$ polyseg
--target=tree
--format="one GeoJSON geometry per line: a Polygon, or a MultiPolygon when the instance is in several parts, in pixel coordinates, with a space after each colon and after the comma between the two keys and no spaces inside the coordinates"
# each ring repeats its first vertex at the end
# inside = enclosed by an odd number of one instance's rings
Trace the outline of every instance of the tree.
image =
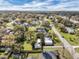
{"type": "Polygon", "coordinates": [[[14,34],[16,37],[16,39],[17,43],[24,42],[25,38],[24,36],[24,32],[19,30],[14,34]]]}
{"type": "Polygon", "coordinates": [[[12,46],[14,43],[15,45],[15,35],[11,34],[7,35],[4,35],[3,39],[4,39],[3,43],[2,41],[3,45],[12,46]]]}
{"type": "Polygon", "coordinates": [[[37,38],[40,38],[43,42],[44,40],[44,35],[45,37],[44,33],[39,32],[36,34],[37,38]]]}
{"type": "Polygon", "coordinates": [[[31,43],[35,41],[36,41],[36,33],[33,31],[27,31],[29,32],[25,32],[25,39],[28,40],[26,41],[31,43]]]}
{"type": "Polygon", "coordinates": [[[18,24],[14,26],[14,30],[17,31],[19,30],[24,32],[26,30],[24,26],[20,25],[19,26],[18,24]]]}
{"type": "Polygon", "coordinates": [[[49,27],[50,23],[48,21],[44,21],[43,26],[45,27],[49,27]]]}
{"type": "Polygon", "coordinates": [[[51,38],[53,38],[53,33],[55,33],[51,30],[50,29],[48,33],[51,38]]]}
{"type": "Polygon", "coordinates": [[[24,48],[23,47],[21,44],[16,44],[18,43],[12,45],[12,51],[16,53],[17,51],[17,53],[21,52],[24,48]]]}
{"type": "Polygon", "coordinates": [[[18,25],[14,26],[14,28],[15,34],[14,34],[16,37],[16,41],[19,43],[24,41],[25,39],[24,32],[25,34],[26,28],[24,26],[20,25],[18,25]]]}

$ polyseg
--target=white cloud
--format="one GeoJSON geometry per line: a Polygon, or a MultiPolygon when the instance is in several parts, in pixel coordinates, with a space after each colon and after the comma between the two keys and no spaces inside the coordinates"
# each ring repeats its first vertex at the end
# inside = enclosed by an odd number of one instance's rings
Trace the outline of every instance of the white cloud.
{"type": "Polygon", "coordinates": [[[51,11],[56,10],[54,11],[59,10],[74,10],[78,11],[79,9],[79,0],[60,0],[60,1],[60,2],[56,5],[53,5],[54,2],[52,1],[59,1],[59,0],[46,0],[44,2],[40,2],[40,0],[33,0],[32,2],[24,4],[25,5],[19,5],[21,6],[17,5],[19,6],[13,5],[6,0],[0,0],[0,10],[33,10],[31,11],[36,10],[38,10],[45,11],[43,10],[47,11],[51,11]]]}

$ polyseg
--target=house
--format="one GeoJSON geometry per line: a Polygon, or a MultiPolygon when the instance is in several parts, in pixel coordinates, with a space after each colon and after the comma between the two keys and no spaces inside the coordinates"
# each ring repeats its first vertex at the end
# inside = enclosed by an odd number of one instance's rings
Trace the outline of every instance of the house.
{"type": "Polygon", "coordinates": [[[53,19],[54,17],[50,15],[49,18],[49,19],[53,19]]]}
{"type": "Polygon", "coordinates": [[[35,26],[39,24],[38,21],[33,21],[32,20],[31,25],[35,26]]]}
{"type": "Polygon", "coordinates": [[[41,39],[37,39],[36,43],[34,45],[35,50],[36,49],[40,49],[42,47],[41,43],[41,39]]]}
{"type": "Polygon", "coordinates": [[[44,37],[44,45],[49,46],[53,45],[54,43],[50,37],[44,37]]]}
{"type": "Polygon", "coordinates": [[[45,28],[37,28],[38,29],[35,31],[40,32],[46,33],[46,32],[45,28]]]}
{"type": "Polygon", "coordinates": [[[26,23],[21,24],[26,27],[29,27],[29,25],[30,24],[26,23]]]}
{"type": "Polygon", "coordinates": [[[75,33],[75,29],[71,27],[69,27],[61,26],[61,31],[65,33],[74,34],[75,33]]]}
{"type": "Polygon", "coordinates": [[[10,49],[12,47],[8,46],[0,46],[0,50],[2,51],[6,51],[10,49]]]}
{"type": "Polygon", "coordinates": [[[65,28],[67,32],[67,33],[74,34],[75,32],[75,30],[74,29],[69,27],[65,27],[65,28]]]}
{"type": "Polygon", "coordinates": [[[41,48],[41,44],[39,43],[35,43],[34,47],[35,45],[35,49],[40,49],[41,48]]]}
{"type": "Polygon", "coordinates": [[[21,57],[22,59],[21,54],[17,53],[19,54],[13,53],[12,56],[14,59],[21,59],[21,57]]]}
{"type": "Polygon", "coordinates": [[[7,34],[12,33],[14,33],[12,29],[7,29],[7,27],[4,31],[3,29],[3,33],[7,34]]]}
{"type": "Polygon", "coordinates": [[[11,52],[11,48],[7,47],[9,48],[6,48],[6,50],[4,54],[7,55],[9,55],[7,54],[11,52]]]}

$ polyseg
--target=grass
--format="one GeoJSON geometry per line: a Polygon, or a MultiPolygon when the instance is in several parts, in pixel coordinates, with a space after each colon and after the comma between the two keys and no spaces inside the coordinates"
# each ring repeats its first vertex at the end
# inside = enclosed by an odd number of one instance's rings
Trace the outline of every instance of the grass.
{"type": "Polygon", "coordinates": [[[72,45],[74,46],[78,46],[79,44],[79,39],[77,39],[78,37],[74,34],[72,34],[61,32],[59,27],[57,26],[55,26],[57,30],[58,31],[59,31],[64,38],[72,45]]]}
{"type": "Polygon", "coordinates": [[[79,54],[79,48],[75,48],[76,52],[78,52],[79,54]]]}
{"type": "Polygon", "coordinates": [[[56,26],[57,30],[61,33],[62,37],[63,35],[64,37],[71,45],[78,46],[79,44],[79,40],[78,40],[76,35],[74,33],[73,35],[68,33],[60,32],[60,28],[56,26]]]}
{"type": "Polygon", "coordinates": [[[25,41],[23,45],[24,49],[24,50],[31,51],[32,49],[32,45],[29,43],[28,43],[25,41]]]}
{"type": "Polygon", "coordinates": [[[71,38],[72,39],[76,38],[76,36],[71,34],[61,32],[62,35],[65,36],[66,40],[67,39],[71,38]]]}
{"type": "Polygon", "coordinates": [[[4,53],[6,52],[0,51],[0,56],[4,56],[4,53]]]}
{"type": "Polygon", "coordinates": [[[78,40],[76,35],[74,35],[66,33],[60,32],[63,37],[64,35],[64,37],[71,45],[78,46],[79,44],[79,40],[78,40]]]}
{"type": "Polygon", "coordinates": [[[54,46],[61,46],[62,43],[61,42],[57,36],[54,40],[53,38],[54,42],[54,46]]]}
{"type": "Polygon", "coordinates": [[[27,56],[29,57],[34,57],[35,59],[39,59],[39,57],[40,53],[32,53],[27,56]]]}
{"type": "Polygon", "coordinates": [[[5,53],[2,52],[0,52],[0,56],[1,56],[5,53]]]}

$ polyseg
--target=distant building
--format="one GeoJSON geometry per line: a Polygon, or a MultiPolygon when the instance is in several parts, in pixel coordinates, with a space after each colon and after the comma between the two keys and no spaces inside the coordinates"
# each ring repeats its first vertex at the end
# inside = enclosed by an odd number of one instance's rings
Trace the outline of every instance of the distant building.
{"type": "Polygon", "coordinates": [[[53,19],[54,17],[53,16],[49,16],[49,19],[53,19]]]}

